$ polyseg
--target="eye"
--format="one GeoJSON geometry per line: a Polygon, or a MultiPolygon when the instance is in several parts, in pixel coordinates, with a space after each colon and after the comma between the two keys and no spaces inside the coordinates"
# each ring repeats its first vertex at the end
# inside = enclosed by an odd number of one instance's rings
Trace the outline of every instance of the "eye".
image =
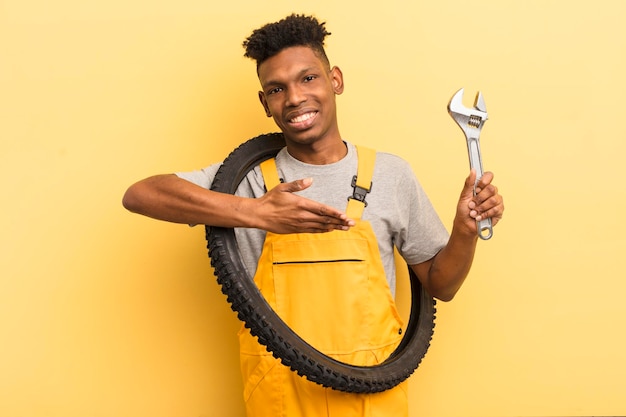
{"type": "Polygon", "coordinates": [[[270,95],[278,93],[282,91],[282,88],[280,87],[276,87],[268,90],[266,94],[270,95]]]}
{"type": "Polygon", "coordinates": [[[308,82],[312,81],[317,78],[315,75],[308,75],[304,77],[304,82],[308,82]]]}

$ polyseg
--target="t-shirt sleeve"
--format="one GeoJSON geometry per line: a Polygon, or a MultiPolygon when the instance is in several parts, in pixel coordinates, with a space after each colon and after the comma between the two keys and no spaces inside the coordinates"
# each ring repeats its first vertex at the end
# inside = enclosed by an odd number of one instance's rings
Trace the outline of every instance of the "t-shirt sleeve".
{"type": "Polygon", "coordinates": [[[408,165],[401,164],[405,171],[401,178],[398,191],[394,193],[394,197],[400,199],[395,206],[400,212],[398,218],[402,222],[397,229],[397,233],[394,239],[398,251],[409,265],[417,264],[428,260],[435,256],[447,243],[449,239],[449,234],[420,183],[408,165]]]}
{"type": "Polygon", "coordinates": [[[219,164],[214,164],[202,169],[192,171],[182,172],[176,172],[175,174],[180,178],[188,181],[206,189],[210,189],[211,186],[217,172],[221,164],[217,163],[219,164]]]}

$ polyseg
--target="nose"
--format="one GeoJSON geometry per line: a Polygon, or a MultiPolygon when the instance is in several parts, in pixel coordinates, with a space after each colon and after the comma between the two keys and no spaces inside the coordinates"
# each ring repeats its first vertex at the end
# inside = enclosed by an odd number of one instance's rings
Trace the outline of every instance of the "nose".
{"type": "Polygon", "coordinates": [[[290,87],[287,91],[287,101],[286,105],[296,107],[298,106],[306,100],[306,96],[303,91],[299,86],[294,85],[290,87]]]}

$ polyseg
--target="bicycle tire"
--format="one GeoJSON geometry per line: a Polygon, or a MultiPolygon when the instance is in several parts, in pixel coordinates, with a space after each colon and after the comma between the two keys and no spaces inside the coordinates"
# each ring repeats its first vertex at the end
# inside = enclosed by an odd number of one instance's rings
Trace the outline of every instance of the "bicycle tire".
{"type": "MultiPolygon", "coordinates": [[[[235,236],[234,229],[206,226],[207,248],[215,276],[232,309],[270,353],[293,371],[320,385],[344,392],[361,393],[373,393],[385,391],[404,381],[417,369],[428,349],[434,332],[435,323],[436,301],[423,288],[419,280],[410,268],[411,304],[409,320],[403,338],[393,353],[383,362],[374,366],[357,366],[337,361],[314,348],[293,331],[273,310],[259,290],[243,265],[235,236]]],[[[245,176],[259,163],[276,155],[285,145],[282,133],[270,133],[257,136],[240,145],[224,160],[215,177],[211,189],[215,191],[233,194],[245,176]]]]}

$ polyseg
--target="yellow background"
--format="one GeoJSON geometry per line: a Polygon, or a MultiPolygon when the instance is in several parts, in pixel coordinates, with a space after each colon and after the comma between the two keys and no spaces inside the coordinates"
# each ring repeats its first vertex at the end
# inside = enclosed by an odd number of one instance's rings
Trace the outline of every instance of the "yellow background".
{"type": "Polygon", "coordinates": [[[205,251],[203,229],[162,223],[125,212],[120,197],[130,183],[152,174],[203,167],[221,159],[242,140],[275,129],[258,102],[254,63],[242,57],[241,42],[254,28],[294,11],[319,15],[333,34],[327,40],[329,59],[343,69],[347,91],[338,99],[341,131],[346,139],[404,156],[411,163],[447,226],[468,167],[464,136],[445,111],[448,100],[457,89],[465,86],[467,106],[479,88],[484,94],[489,115],[481,140],[485,169],[494,171],[508,210],[491,241],[480,243],[472,274],[453,303],[439,303],[437,326],[431,349],[411,381],[411,416],[565,416],[626,414],[624,379],[626,372],[625,189],[626,1],[568,1],[564,0],[389,2],[366,7],[363,2],[158,1],[4,0],[0,8],[0,415],[10,417],[154,417],[241,416],[243,411],[235,334],[239,325],[214,280],[205,251]]]}

